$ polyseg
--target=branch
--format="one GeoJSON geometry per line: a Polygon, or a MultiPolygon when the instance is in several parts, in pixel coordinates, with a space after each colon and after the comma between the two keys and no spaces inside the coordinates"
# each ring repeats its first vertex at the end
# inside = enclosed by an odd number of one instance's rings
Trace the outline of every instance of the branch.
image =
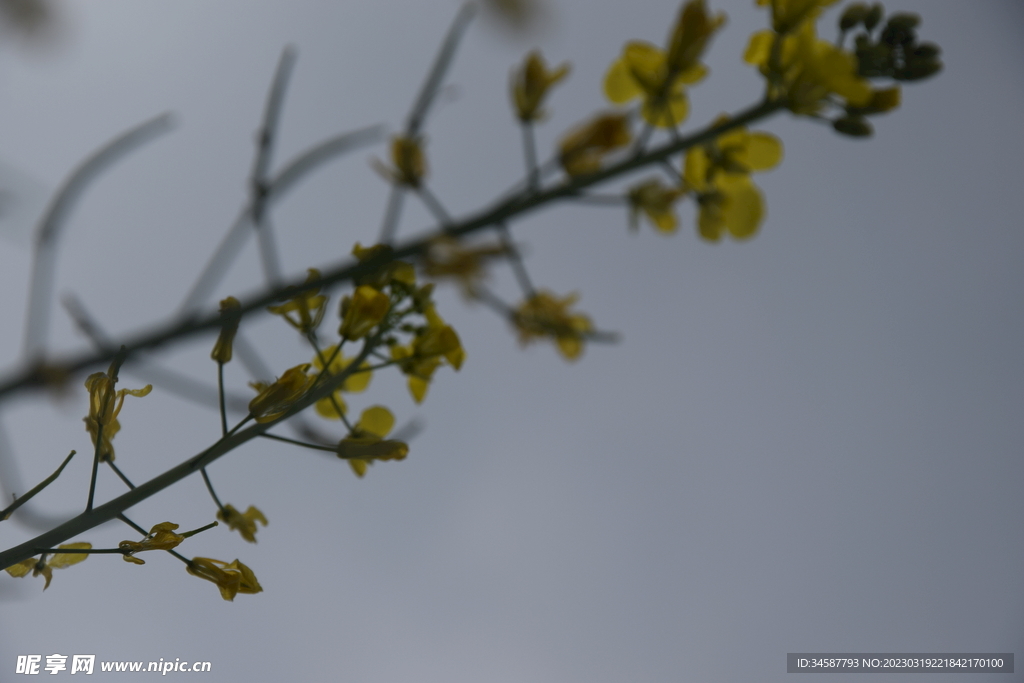
{"type": "MultiPolygon", "coordinates": [[[[432,241],[441,235],[461,236],[516,218],[555,201],[574,198],[586,189],[663,160],[717,137],[728,131],[774,114],[784,106],[778,100],[766,100],[717,125],[709,126],[695,133],[626,159],[592,174],[570,178],[567,182],[535,194],[518,194],[446,227],[438,227],[426,237],[410,241],[394,250],[390,258],[383,255],[360,263],[353,263],[350,259],[324,271],[320,279],[315,281],[294,280],[277,289],[264,290],[246,298],[240,309],[243,317],[287,297],[296,290],[331,286],[376,271],[391,260],[418,256],[424,253],[432,241]]],[[[59,379],[109,362],[115,355],[110,351],[98,351],[46,363],[39,362],[10,375],[0,383],[0,401],[21,390],[49,386],[59,379]]],[[[220,329],[220,313],[212,313],[202,317],[168,322],[123,341],[129,357],[141,350],[155,348],[174,340],[220,329]]]]}

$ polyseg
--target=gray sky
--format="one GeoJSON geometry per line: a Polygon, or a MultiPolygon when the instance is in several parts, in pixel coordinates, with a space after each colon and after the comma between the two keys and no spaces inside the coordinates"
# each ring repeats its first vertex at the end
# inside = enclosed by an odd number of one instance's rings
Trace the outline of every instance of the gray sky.
{"type": "MultiPolygon", "coordinates": [[[[218,683],[277,681],[782,681],[787,652],[1024,652],[1023,539],[1024,427],[1022,173],[1020,3],[901,0],[886,6],[923,15],[922,37],[943,47],[941,76],[904,87],[902,108],[877,120],[873,140],[852,140],[784,114],[761,125],[785,142],[783,165],[755,178],[767,198],[768,217],[754,241],[711,245],[697,239],[692,202],[681,205],[682,229],[675,236],[628,232],[622,209],[561,205],[513,224],[535,282],[558,293],[581,292],[579,308],[622,339],[567,365],[548,344],[520,349],[504,320],[442,288],[439,310],[460,333],[468,357],[461,373],[439,370],[424,405],[414,406],[400,377],[377,373],[367,393],[350,397],[354,411],[378,402],[423,426],[405,463],[379,463],[360,481],[338,460],[272,443],[255,443],[209,468],[222,499],[240,508],[256,504],[270,520],[254,547],[221,527],[185,542],[183,554],[242,560],[254,570],[266,592],[223,602],[213,585],[187,575],[179,561],[152,553],[142,568],[103,555],[58,572],[44,595],[40,579],[0,577],[0,671],[11,678],[17,654],[95,654],[98,660],[208,660],[218,683]]],[[[62,244],[56,292],[74,292],[112,335],[142,328],[174,310],[241,207],[266,89],[282,48],[293,43],[299,55],[281,123],[277,165],[326,136],[380,122],[398,129],[458,4],[452,1],[111,2],[65,4],[62,40],[48,51],[0,49],[0,159],[23,186],[52,190],[83,157],[128,127],[170,109],[179,125],[102,176],[76,209],[62,244]]],[[[554,92],[538,141],[545,156],[568,127],[604,106],[600,79],[627,39],[662,42],[677,10],[673,2],[557,0],[542,34],[514,41],[483,22],[470,28],[427,129],[431,187],[456,216],[484,205],[522,175],[520,140],[508,104],[508,71],[535,44],[553,61],[572,60],[572,77],[554,92]]],[[[282,261],[289,274],[345,259],[354,242],[375,240],[388,188],[367,162],[387,154],[381,145],[327,165],[273,209],[282,261]]],[[[117,461],[134,480],[146,480],[204,448],[220,433],[216,414],[156,390],[125,404],[117,461]]],[[[88,453],[85,390],[59,401],[39,398],[6,405],[0,418],[25,486],[45,477],[71,448],[88,453]]],[[[766,12],[738,0],[710,3],[730,16],[706,58],[712,75],[692,91],[689,130],[755,101],[761,78],[739,59],[751,32],[767,26],[766,12]]],[[[20,245],[31,219],[1,221],[2,355],[12,368],[20,355],[30,252],[20,245]]],[[[216,510],[197,477],[130,511],[143,527],[169,519],[191,529],[211,521],[216,510]]],[[[262,318],[246,332],[278,373],[310,356],[281,321],[262,318]]],[[[34,510],[67,515],[84,505],[90,460],[80,455],[34,510]]],[[[208,336],[163,357],[200,380],[215,382],[208,336]]],[[[261,282],[257,253],[250,243],[216,295],[251,293],[261,282]]],[[[56,351],[87,347],[58,308],[50,327],[56,351]]],[[[106,548],[134,535],[113,523],[82,537],[106,548]]],[[[401,229],[408,235],[431,225],[426,211],[409,201],[401,229]]],[[[31,531],[8,522],[0,528],[4,548],[30,537],[31,531]]],[[[501,270],[491,285],[509,300],[518,297],[511,275],[501,270]]],[[[248,377],[233,364],[226,380],[242,394],[248,377]]],[[[120,494],[119,482],[105,476],[100,496],[120,494]]],[[[834,35],[835,10],[822,19],[821,35],[834,35]]]]}

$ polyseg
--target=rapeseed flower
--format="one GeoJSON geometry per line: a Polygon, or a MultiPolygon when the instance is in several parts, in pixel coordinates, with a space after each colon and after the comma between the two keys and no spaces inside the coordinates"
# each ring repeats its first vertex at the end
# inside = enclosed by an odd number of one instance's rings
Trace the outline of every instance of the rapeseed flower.
{"type": "Polygon", "coordinates": [[[287,370],[279,379],[268,385],[262,382],[254,382],[249,385],[260,393],[249,403],[249,411],[258,423],[270,422],[287,413],[294,403],[303,397],[316,380],[315,376],[309,376],[305,374],[311,364],[306,363],[296,366],[287,370]]]}
{"type": "MultiPolygon", "coordinates": [[[[351,373],[333,393],[318,400],[315,404],[316,412],[325,418],[337,420],[341,418],[338,409],[344,414],[347,410],[347,405],[341,396],[342,392],[353,393],[362,392],[367,388],[373,373],[367,370],[351,373]]],[[[321,355],[328,361],[327,378],[337,375],[349,367],[355,359],[346,357],[338,350],[338,346],[334,345],[324,350],[321,355]]],[[[320,353],[313,360],[313,364],[319,372],[324,369],[320,353]]],[[[368,364],[364,361],[359,368],[369,368],[368,364]]]]}
{"type": "Polygon", "coordinates": [[[628,116],[621,114],[605,113],[571,130],[562,140],[559,146],[559,160],[565,171],[571,175],[583,175],[599,170],[603,157],[629,144],[631,137],[628,116]]]}
{"type": "Polygon", "coordinates": [[[394,167],[390,167],[376,159],[372,160],[376,169],[385,179],[397,184],[412,188],[419,188],[426,174],[427,169],[422,137],[394,136],[391,143],[391,160],[394,167]]]}
{"type": "Polygon", "coordinates": [[[194,557],[186,566],[188,573],[212,582],[217,585],[224,600],[232,601],[238,593],[251,594],[259,593],[263,590],[251,569],[238,560],[228,563],[210,558],[194,557]]]}
{"type": "Polygon", "coordinates": [[[840,96],[849,107],[865,107],[871,103],[874,93],[868,81],[858,75],[858,62],[853,54],[824,40],[817,39],[814,21],[803,21],[795,32],[782,35],[771,31],[756,32],[751,38],[743,60],[758,67],[768,80],[770,96],[781,100],[795,114],[816,116],[824,108],[835,103],[832,96],[840,96]]]}
{"type": "Polygon", "coordinates": [[[408,388],[415,401],[419,404],[424,399],[434,372],[444,360],[456,370],[460,369],[465,357],[461,342],[455,330],[444,322],[432,304],[426,303],[424,313],[428,325],[419,330],[410,344],[404,346],[395,344],[391,348],[392,357],[407,376],[408,388]]]}
{"type": "Polygon", "coordinates": [[[168,550],[178,546],[186,537],[175,532],[179,525],[168,521],[153,526],[147,536],[141,542],[136,542],[127,540],[120,542],[118,547],[124,552],[123,560],[137,564],[145,564],[144,560],[133,556],[138,552],[152,550],[168,550]]]}
{"type": "Polygon", "coordinates": [[[83,419],[97,451],[98,458],[102,461],[114,461],[115,457],[112,439],[121,430],[118,418],[126,395],[141,397],[148,395],[152,389],[152,385],[147,385],[141,389],[127,389],[113,390],[118,378],[116,369],[113,364],[110,370],[91,374],[85,381],[85,386],[89,392],[90,402],[89,414],[83,419]]]}
{"type": "Polygon", "coordinates": [[[546,114],[542,108],[543,102],[551,88],[568,74],[570,68],[568,63],[564,63],[558,67],[549,71],[543,57],[539,51],[534,50],[530,52],[519,70],[513,73],[511,87],[513,100],[519,120],[525,123],[542,120],[546,114]]]}
{"type": "Polygon", "coordinates": [[[223,509],[217,512],[217,518],[227,524],[231,530],[237,530],[246,541],[256,543],[255,534],[257,530],[256,522],[259,521],[263,526],[267,526],[267,520],[261,511],[254,506],[250,506],[245,513],[241,513],[228,503],[223,509]]]}
{"type": "MultiPolygon", "coordinates": [[[[320,294],[320,287],[315,287],[301,290],[284,303],[267,307],[268,311],[273,314],[282,316],[288,323],[305,335],[311,334],[319,325],[325,313],[328,296],[320,294]]],[[[313,268],[308,268],[307,282],[313,282],[320,279],[321,275],[320,270],[313,268]]]]}
{"type": "Polygon", "coordinates": [[[340,312],[342,321],[338,332],[344,340],[350,341],[360,339],[364,337],[385,318],[390,308],[390,299],[388,295],[370,286],[362,285],[357,287],[352,296],[345,296],[342,300],[340,312]]]}
{"type": "MultiPolygon", "coordinates": [[[[29,558],[6,568],[7,572],[13,577],[24,577],[31,571],[34,576],[45,576],[44,591],[48,588],[52,579],[52,570],[62,568],[82,562],[88,557],[88,553],[54,553],[45,561],[29,558]]],[[[86,550],[93,548],[90,542],[77,542],[58,546],[58,550],[63,549],[86,550]]]]}
{"type": "MultiPolygon", "coordinates": [[[[684,164],[684,180],[688,189],[696,193],[699,206],[698,229],[701,236],[710,241],[718,241],[725,232],[737,239],[749,238],[756,234],[764,215],[764,203],[760,191],[749,178],[751,172],[769,169],[778,164],[782,157],[782,144],[776,137],[766,133],[750,133],[740,126],[725,133],[708,143],[691,148],[687,153],[684,164]]],[[[728,121],[727,117],[721,117],[715,122],[719,124],[728,121]]]]}
{"type": "Polygon", "coordinates": [[[631,189],[628,194],[628,198],[630,206],[630,228],[634,231],[638,229],[638,220],[640,212],[645,214],[650,221],[660,232],[668,234],[675,232],[678,226],[678,220],[675,214],[674,207],[675,202],[686,193],[682,188],[666,186],[660,179],[654,178],[642,182],[631,189]]]}
{"type": "Polygon", "coordinates": [[[553,337],[560,352],[567,360],[575,360],[583,353],[585,337],[594,330],[590,318],[582,313],[570,313],[569,309],[580,297],[574,293],[561,298],[542,290],[529,297],[513,312],[512,321],[518,330],[520,343],[524,345],[537,338],[546,337],[553,337]]]}
{"type": "Polygon", "coordinates": [[[369,465],[375,460],[403,460],[408,454],[408,445],[401,441],[384,439],[394,426],[395,418],[389,410],[382,406],[373,406],[364,410],[352,433],[339,442],[337,452],[338,458],[347,459],[356,476],[363,477],[369,465]]]}
{"type": "Polygon", "coordinates": [[[623,104],[639,97],[643,98],[642,116],[651,125],[667,128],[676,127],[688,117],[689,106],[684,87],[698,82],[706,76],[707,68],[699,61],[713,34],[726,21],[723,13],[713,17],[708,14],[703,0],[693,0],[684,6],[669,41],[669,49],[665,50],[644,41],[632,41],[627,43],[620,58],[613,63],[605,77],[604,92],[612,103],[623,104]]]}

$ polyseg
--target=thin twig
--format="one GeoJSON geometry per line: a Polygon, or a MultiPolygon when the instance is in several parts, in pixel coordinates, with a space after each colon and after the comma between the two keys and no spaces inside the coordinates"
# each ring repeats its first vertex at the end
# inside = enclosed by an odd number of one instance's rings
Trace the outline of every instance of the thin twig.
{"type": "Polygon", "coordinates": [[[237,432],[238,426],[227,435],[203,451],[131,490],[99,506],[92,508],[28,541],[0,552],[0,570],[37,554],[36,548],[54,547],[102,523],[123,515],[124,511],[199,470],[303,410],[341,385],[356,367],[364,361],[373,347],[380,343],[380,339],[375,336],[367,338],[360,352],[348,367],[315,387],[305,396],[294,403],[289,410],[276,419],[256,424],[237,432]]]}
{"type": "Polygon", "coordinates": [[[24,495],[17,499],[8,507],[0,511],[0,521],[8,519],[13,512],[44,489],[57,478],[76,453],[76,451],[72,450],[55,472],[34,487],[24,495]]]}

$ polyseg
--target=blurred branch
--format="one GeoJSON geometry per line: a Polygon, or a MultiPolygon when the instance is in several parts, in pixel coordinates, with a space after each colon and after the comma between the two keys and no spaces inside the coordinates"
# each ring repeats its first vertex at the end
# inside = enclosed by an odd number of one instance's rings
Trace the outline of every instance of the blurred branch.
{"type": "Polygon", "coordinates": [[[165,113],[124,133],[97,151],[72,172],[57,192],[36,228],[32,270],[29,290],[24,355],[31,361],[38,360],[44,355],[48,328],[57,244],[63,227],[71,210],[90,182],[112,164],[139,146],[171,128],[172,120],[170,114],[165,113]]]}
{"type": "MultiPolygon", "coordinates": [[[[304,151],[291,160],[267,186],[267,190],[262,199],[264,210],[286,194],[298,181],[324,163],[344,153],[360,146],[378,141],[383,133],[383,126],[376,125],[332,137],[304,151]]],[[[179,309],[179,313],[182,317],[194,314],[196,308],[202,305],[226,273],[231,261],[236,257],[249,233],[247,229],[254,210],[251,202],[243,209],[209,260],[179,309]]]]}
{"type": "MultiPolygon", "coordinates": [[[[571,177],[565,182],[539,192],[505,198],[495,205],[445,227],[438,227],[425,237],[410,241],[394,250],[390,257],[382,254],[358,263],[348,260],[325,270],[317,281],[295,279],[276,289],[264,290],[245,298],[240,308],[240,316],[248,315],[301,290],[326,287],[374,272],[395,259],[421,256],[438,236],[444,234],[457,237],[508,221],[556,201],[576,198],[586,189],[664,160],[689,148],[715,138],[730,130],[770,116],[782,108],[784,103],[773,100],[765,100],[719,123],[707,127],[693,134],[634,155],[591,174],[571,177]]],[[[109,362],[115,355],[109,351],[99,351],[47,363],[32,364],[7,376],[0,384],[0,400],[6,399],[14,393],[28,388],[49,386],[75,373],[109,362]]],[[[170,341],[220,329],[221,319],[217,312],[205,316],[167,322],[121,341],[130,358],[141,350],[158,347],[170,341]]]]}

